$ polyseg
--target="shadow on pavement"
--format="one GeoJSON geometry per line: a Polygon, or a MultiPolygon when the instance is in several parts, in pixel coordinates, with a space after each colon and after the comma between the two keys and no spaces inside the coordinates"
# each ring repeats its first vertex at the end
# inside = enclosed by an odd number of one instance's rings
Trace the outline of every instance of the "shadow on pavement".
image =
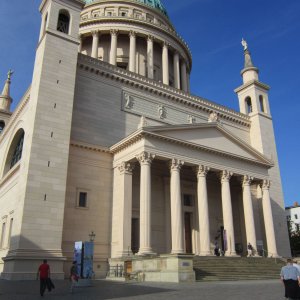
{"type": "Polygon", "coordinates": [[[70,293],[70,282],[66,280],[62,281],[54,281],[55,289],[49,293],[47,290],[43,298],[39,294],[39,281],[8,281],[0,280],[0,300],[24,300],[47,299],[69,299],[100,300],[121,298],[147,295],[171,292],[171,289],[146,286],[136,283],[114,282],[113,281],[99,280],[93,281],[93,287],[76,287],[72,293],[70,293]]]}

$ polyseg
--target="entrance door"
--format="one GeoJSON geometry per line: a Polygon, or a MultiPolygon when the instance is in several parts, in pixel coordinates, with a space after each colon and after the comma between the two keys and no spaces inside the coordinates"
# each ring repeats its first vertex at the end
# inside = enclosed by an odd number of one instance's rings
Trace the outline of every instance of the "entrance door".
{"type": "Polygon", "coordinates": [[[185,212],[184,215],[185,233],[185,241],[186,253],[191,254],[192,252],[192,234],[191,217],[191,213],[187,212],[185,212]]]}
{"type": "Polygon", "coordinates": [[[131,230],[132,228],[131,237],[131,249],[133,253],[134,254],[138,252],[139,248],[139,219],[137,218],[132,218],[132,225],[131,230]]]}

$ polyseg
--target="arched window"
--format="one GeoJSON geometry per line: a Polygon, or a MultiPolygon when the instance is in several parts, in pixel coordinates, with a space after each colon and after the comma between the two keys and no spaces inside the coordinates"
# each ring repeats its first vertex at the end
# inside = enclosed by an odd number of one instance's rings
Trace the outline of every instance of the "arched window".
{"type": "Polygon", "coordinates": [[[259,99],[260,109],[261,112],[265,112],[264,101],[264,99],[262,95],[259,95],[259,99]]]}
{"type": "Polygon", "coordinates": [[[61,10],[59,13],[57,28],[58,31],[68,34],[69,33],[70,17],[70,16],[68,12],[69,11],[61,10]]]}
{"type": "Polygon", "coordinates": [[[4,174],[8,172],[13,166],[19,162],[22,156],[23,144],[24,140],[24,136],[25,134],[23,129],[19,129],[15,135],[12,141],[7,155],[5,167],[4,172],[4,174]]]}
{"type": "Polygon", "coordinates": [[[1,134],[5,126],[5,122],[1,120],[0,123],[0,134],[1,134]]]}
{"type": "Polygon", "coordinates": [[[250,97],[248,97],[250,96],[246,97],[245,101],[246,105],[246,109],[247,113],[248,114],[252,112],[252,102],[250,97]]]}

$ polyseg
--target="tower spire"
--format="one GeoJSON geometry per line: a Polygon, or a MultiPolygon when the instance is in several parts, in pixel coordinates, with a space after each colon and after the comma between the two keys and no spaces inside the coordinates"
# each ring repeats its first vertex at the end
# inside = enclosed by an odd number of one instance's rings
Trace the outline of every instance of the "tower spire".
{"type": "Polygon", "coordinates": [[[257,67],[254,66],[252,61],[250,51],[249,51],[247,42],[243,39],[242,39],[241,43],[244,49],[244,67],[241,72],[241,74],[243,78],[244,83],[245,83],[252,80],[258,80],[258,75],[259,71],[257,67]]]}
{"type": "Polygon", "coordinates": [[[1,110],[10,111],[10,106],[12,102],[12,99],[10,95],[10,91],[11,77],[14,72],[11,70],[9,70],[7,74],[7,78],[4,85],[3,90],[0,96],[0,108],[1,110]]]}

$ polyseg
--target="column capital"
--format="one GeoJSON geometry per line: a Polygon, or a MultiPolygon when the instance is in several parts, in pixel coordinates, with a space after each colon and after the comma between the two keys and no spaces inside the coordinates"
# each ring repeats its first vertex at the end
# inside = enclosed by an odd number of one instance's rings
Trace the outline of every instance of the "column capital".
{"type": "Polygon", "coordinates": [[[153,42],[154,38],[154,36],[150,35],[147,36],[147,41],[149,41],[153,42]]]}
{"type": "Polygon", "coordinates": [[[170,169],[171,171],[176,170],[180,170],[181,168],[184,164],[184,162],[178,159],[173,158],[171,162],[170,163],[170,169]]]}
{"type": "Polygon", "coordinates": [[[134,168],[135,167],[133,163],[129,162],[123,162],[117,166],[120,172],[120,174],[127,174],[132,175],[132,172],[134,168]]]}
{"type": "Polygon", "coordinates": [[[152,154],[148,152],[143,151],[145,152],[141,152],[140,154],[136,155],[136,159],[138,160],[140,164],[151,164],[154,158],[155,158],[155,154],[152,154]]]}
{"type": "Polygon", "coordinates": [[[115,29],[111,29],[110,32],[112,36],[117,36],[119,32],[119,31],[115,29]]]}
{"type": "Polygon", "coordinates": [[[163,41],[163,48],[169,48],[170,46],[170,45],[167,41],[163,41]]]}
{"type": "Polygon", "coordinates": [[[98,30],[92,30],[91,32],[92,36],[98,36],[100,31],[98,30]]]}
{"type": "Polygon", "coordinates": [[[234,173],[227,170],[223,170],[220,174],[220,178],[222,183],[225,182],[229,182],[231,177],[232,177],[233,174],[234,173]]]}
{"type": "Polygon", "coordinates": [[[136,32],[131,30],[130,32],[129,30],[129,37],[131,38],[135,38],[136,36],[136,32]]]}
{"type": "Polygon", "coordinates": [[[261,184],[262,190],[269,190],[270,189],[271,181],[267,179],[263,180],[261,184]]]}
{"type": "Polygon", "coordinates": [[[197,177],[206,177],[207,174],[210,169],[209,167],[203,165],[199,165],[196,170],[197,172],[197,177]]]}
{"type": "Polygon", "coordinates": [[[254,178],[248,175],[244,175],[242,179],[242,185],[244,186],[248,185],[247,186],[251,185],[251,181],[252,182],[254,178]]]}
{"type": "Polygon", "coordinates": [[[175,56],[173,57],[178,57],[179,59],[180,55],[179,53],[176,49],[173,54],[175,56]]]}

